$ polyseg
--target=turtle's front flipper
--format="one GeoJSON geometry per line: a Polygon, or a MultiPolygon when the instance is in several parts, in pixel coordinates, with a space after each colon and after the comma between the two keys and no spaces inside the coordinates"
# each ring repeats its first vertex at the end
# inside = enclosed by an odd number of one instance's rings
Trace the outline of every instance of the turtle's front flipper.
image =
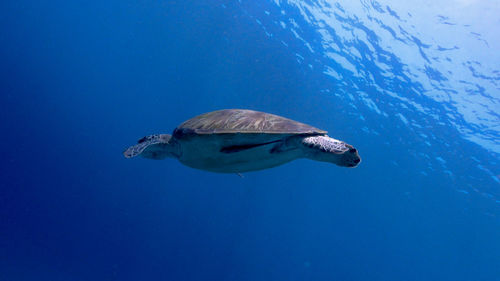
{"type": "Polygon", "coordinates": [[[157,134],[155,135],[151,135],[141,138],[136,145],[130,147],[123,152],[123,155],[127,158],[131,158],[140,155],[146,158],[160,160],[171,156],[171,146],[169,142],[172,136],[168,134],[157,134]]]}
{"type": "Polygon", "coordinates": [[[223,147],[220,150],[220,152],[225,153],[233,153],[242,151],[247,150],[253,148],[262,146],[278,142],[281,142],[281,140],[274,140],[276,141],[272,141],[263,143],[247,144],[243,145],[238,145],[223,147]]]}

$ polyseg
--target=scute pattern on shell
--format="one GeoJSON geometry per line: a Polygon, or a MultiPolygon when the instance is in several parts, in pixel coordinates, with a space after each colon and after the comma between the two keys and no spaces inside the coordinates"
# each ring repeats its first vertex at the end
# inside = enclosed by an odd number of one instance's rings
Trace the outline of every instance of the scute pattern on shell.
{"type": "Polygon", "coordinates": [[[279,116],[263,112],[249,110],[235,109],[227,109],[207,113],[197,116],[182,123],[178,128],[192,130],[198,134],[212,134],[235,133],[255,133],[278,134],[291,134],[322,135],[328,132],[316,128],[309,125],[279,116]]]}

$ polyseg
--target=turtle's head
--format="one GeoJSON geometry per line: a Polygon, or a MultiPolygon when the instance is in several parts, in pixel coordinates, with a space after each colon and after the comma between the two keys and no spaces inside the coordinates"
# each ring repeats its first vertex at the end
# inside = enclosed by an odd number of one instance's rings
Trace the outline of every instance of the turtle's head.
{"type": "Polygon", "coordinates": [[[306,157],[314,160],[333,163],[339,166],[346,167],[355,167],[362,161],[356,149],[352,146],[344,142],[325,136],[312,136],[310,137],[306,137],[302,140],[302,144],[306,147],[306,157]]]}
{"type": "Polygon", "coordinates": [[[160,160],[169,157],[177,158],[179,149],[177,143],[174,141],[172,141],[172,136],[168,134],[157,134],[153,135],[146,136],[138,140],[137,144],[130,147],[123,152],[123,155],[127,158],[131,158],[139,155],[145,158],[160,160]]]}

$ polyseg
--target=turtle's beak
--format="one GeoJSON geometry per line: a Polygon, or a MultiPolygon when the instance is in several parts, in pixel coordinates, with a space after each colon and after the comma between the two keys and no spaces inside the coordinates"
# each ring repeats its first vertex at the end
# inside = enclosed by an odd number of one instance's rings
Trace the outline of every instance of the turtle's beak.
{"type": "Polygon", "coordinates": [[[357,149],[349,145],[349,150],[345,152],[344,153],[343,157],[343,161],[347,167],[349,167],[353,168],[357,166],[358,166],[361,161],[361,159],[358,153],[357,149]]]}

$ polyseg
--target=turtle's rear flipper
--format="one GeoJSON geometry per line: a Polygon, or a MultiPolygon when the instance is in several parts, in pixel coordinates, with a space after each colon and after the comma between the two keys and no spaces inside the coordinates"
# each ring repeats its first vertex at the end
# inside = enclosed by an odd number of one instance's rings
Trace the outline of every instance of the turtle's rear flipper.
{"type": "Polygon", "coordinates": [[[158,134],[146,136],[140,139],[136,145],[130,147],[123,152],[123,155],[127,158],[131,158],[139,155],[146,158],[160,160],[171,156],[169,146],[169,140],[171,139],[171,135],[167,134],[158,134]]]}

